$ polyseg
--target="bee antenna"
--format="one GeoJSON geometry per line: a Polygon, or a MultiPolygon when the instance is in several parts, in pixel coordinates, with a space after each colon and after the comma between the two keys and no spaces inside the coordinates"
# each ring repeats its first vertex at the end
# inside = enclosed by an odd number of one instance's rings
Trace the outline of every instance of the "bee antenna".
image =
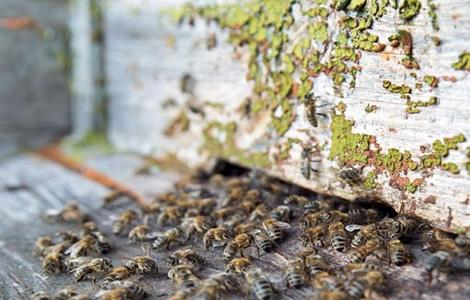
{"type": "Polygon", "coordinates": [[[152,247],[151,248],[151,243],[147,241],[142,244],[142,249],[147,256],[150,256],[152,247]]]}

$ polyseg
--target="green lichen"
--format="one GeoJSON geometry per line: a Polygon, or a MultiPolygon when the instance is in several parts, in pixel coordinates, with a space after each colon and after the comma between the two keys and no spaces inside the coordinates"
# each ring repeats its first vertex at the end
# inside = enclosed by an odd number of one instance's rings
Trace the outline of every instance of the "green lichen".
{"type": "Polygon", "coordinates": [[[368,173],[363,182],[363,185],[365,189],[370,190],[375,189],[377,186],[376,180],[377,178],[377,174],[374,172],[372,171],[368,173]]]}
{"type": "Polygon", "coordinates": [[[399,14],[400,18],[406,21],[409,21],[413,19],[419,12],[421,8],[421,4],[420,0],[403,0],[400,5],[399,8],[399,14]]]}
{"type": "Polygon", "coordinates": [[[329,13],[329,11],[324,7],[313,7],[305,12],[305,15],[312,17],[321,17],[325,18],[328,17],[329,13]]]}
{"type": "Polygon", "coordinates": [[[437,8],[437,6],[434,2],[433,0],[428,0],[427,2],[429,9],[428,14],[432,21],[432,26],[435,31],[437,31],[440,29],[437,17],[438,17],[436,12],[437,8]]]}
{"type": "Polygon", "coordinates": [[[199,150],[208,152],[211,156],[218,157],[223,157],[230,160],[234,160],[244,165],[252,167],[265,167],[270,164],[269,153],[267,152],[252,152],[247,149],[242,149],[237,146],[235,142],[235,133],[237,129],[237,126],[235,122],[222,123],[213,121],[208,123],[203,131],[204,139],[204,143],[199,150]]]}
{"type": "Polygon", "coordinates": [[[438,83],[438,78],[436,76],[430,75],[425,75],[424,78],[424,82],[428,84],[429,86],[433,87],[437,87],[438,83]]]}
{"type": "Polygon", "coordinates": [[[407,105],[406,112],[412,114],[419,113],[421,110],[417,107],[424,107],[436,105],[438,104],[438,101],[437,97],[433,96],[431,96],[428,101],[415,101],[407,100],[406,105],[407,105]]]}
{"type": "Polygon", "coordinates": [[[397,85],[388,80],[384,80],[382,84],[382,87],[392,93],[395,93],[403,95],[412,93],[412,89],[408,86],[403,84],[401,85],[397,85]]]}
{"type": "Polygon", "coordinates": [[[85,133],[81,136],[77,138],[75,137],[69,137],[63,140],[62,145],[64,152],[72,157],[76,160],[80,162],[84,161],[88,157],[92,155],[103,154],[107,154],[111,153],[115,151],[104,133],[90,131],[85,133]]]}
{"type": "Polygon", "coordinates": [[[329,36],[328,35],[328,26],[326,22],[316,22],[318,23],[310,24],[308,27],[308,31],[310,35],[311,38],[319,42],[324,43],[328,40],[329,36]]]}
{"type": "Polygon", "coordinates": [[[364,112],[370,113],[375,112],[377,110],[377,106],[375,105],[367,104],[367,105],[364,110],[366,111],[364,112]]]}
{"type": "Polygon", "coordinates": [[[470,176],[470,147],[467,147],[467,162],[465,163],[465,167],[467,171],[469,174],[470,176]]]}
{"type": "Polygon", "coordinates": [[[368,8],[368,13],[376,17],[381,17],[385,14],[386,10],[386,8],[389,4],[389,0],[370,0],[368,8]]]}
{"type": "Polygon", "coordinates": [[[408,182],[405,186],[405,190],[409,192],[410,193],[415,193],[418,187],[417,185],[411,182],[408,182]]]}
{"type": "Polygon", "coordinates": [[[288,138],[286,142],[280,145],[279,154],[279,159],[281,160],[285,160],[290,158],[290,151],[292,148],[293,144],[301,144],[302,142],[302,140],[297,138],[288,138]]]}
{"type": "Polygon", "coordinates": [[[347,7],[348,10],[355,11],[359,11],[363,9],[367,1],[368,0],[351,0],[348,6],[347,7]]]}
{"type": "Polygon", "coordinates": [[[365,134],[357,134],[352,132],[352,128],[355,122],[345,118],[343,113],[338,114],[334,113],[332,117],[331,127],[332,133],[332,141],[329,159],[335,159],[335,158],[344,163],[357,163],[366,164],[368,159],[365,151],[369,149],[370,143],[370,136],[365,134]]]}
{"type": "Polygon", "coordinates": [[[444,163],[441,165],[442,169],[443,169],[452,173],[453,174],[459,174],[459,172],[460,172],[458,167],[455,163],[449,162],[448,163],[444,163]]]}
{"type": "Polygon", "coordinates": [[[454,62],[452,65],[453,68],[457,70],[461,70],[470,71],[470,52],[466,52],[466,51],[459,55],[459,57],[458,61],[454,62]]]}

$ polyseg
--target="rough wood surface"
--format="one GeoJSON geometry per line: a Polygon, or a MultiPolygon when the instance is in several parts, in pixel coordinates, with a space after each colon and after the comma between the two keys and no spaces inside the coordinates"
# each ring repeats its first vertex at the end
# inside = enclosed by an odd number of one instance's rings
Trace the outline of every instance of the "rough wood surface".
{"type": "MultiPolygon", "coordinates": [[[[50,208],[60,208],[68,201],[73,199],[98,222],[98,227],[111,238],[114,249],[111,255],[114,264],[120,264],[122,258],[142,253],[139,247],[129,245],[124,238],[116,238],[110,233],[111,223],[117,213],[129,207],[124,203],[107,210],[100,208],[101,198],[108,192],[105,188],[53,163],[32,155],[21,155],[0,163],[0,195],[4,204],[0,207],[0,261],[2,268],[0,275],[0,299],[29,299],[29,295],[34,291],[44,290],[52,293],[64,286],[70,286],[81,291],[97,289],[87,282],[74,283],[70,276],[45,276],[42,272],[39,259],[33,256],[31,251],[35,239],[41,235],[52,234],[61,230],[79,230],[76,226],[60,224],[46,224],[39,219],[39,214],[50,208]]],[[[414,258],[414,263],[400,268],[388,266],[384,267],[389,285],[378,293],[374,293],[372,299],[467,299],[470,295],[469,283],[470,278],[468,274],[442,274],[440,282],[429,287],[423,279],[423,254],[416,242],[410,245],[414,258]]],[[[276,299],[298,299],[313,295],[311,289],[286,290],[282,281],[282,271],[287,259],[295,254],[300,247],[298,236],[298,228],[294,227],[289,234],[289,238],[278,247],[276,252],[263,254],[258,260],[253,250],[249,252],[253,262],[266,271],[270,272],[270,277],[279,290],[276,299]]],[[[160,274],[155,278],[144,277],[139,280],[155,295],[149,299],[164,299],[175,291],[173,286],[166,276],[168,269],[165,262],[167,255],[163,250],[152,253],[157,257],[160,274]]],[[[199,242],[194,247],[203,254],[209,263],[198,275],[203,278],[215,271],[224,269],[221,250],[205,251],[199,242]]],[[[346,263],[346,256],[326,250],[321,253],[335,268],[346,263]]],[[[169,177],[163,174],[145,179],[153,182],[154,187],[161,187],[160,193],[168,188],[169,177]]],[[[110,170],[109,166],[126,160],[124,155],[100,159],[109,161],[98,168],[103,172],[110,170]]],[[[131,174],[138,164],[129,163],[137,159],[127,156],[127,163],[122,164],[119,170],[119,174],[131,174]]],[[[204,184],[204,188],[217,191],[213,186],[204,184]]],[[[294,191],[298,191],[297,187],[288,187],[294,191]]],[[[138,192],[145,193],[144,189],[138,192]]]]}
{"type": "MultiPolygon", "coordinates": [[[[382,43],[387,44],[387,37],[401,29],[408,30],[413,36],[413,52],[420,65],[420,70],[409,70],[400,64],[404,52],[388,46],[380,53],[363,52],[359,64],[363,70],[358,74],[355,89],[345,89],[343,99],[334,92],[330,78],[322,74],[314,79],[314,93],[325,106],[318,110],[328,114],[341,100],[348,106],[344,117],[354,121],[353,133],[374,135],[384,154],[390,148],[410,151],[414,160],[422,159],[424,147],[429,150],[434,141],[462,133],[468,139],[445,158],[445,162],[455,162],[460,170],[457,175],[438,168],[422,171],[409,171],[407,175],[410,179],[425,178],[417,191],[412,193],[392,188],[390,173],[379,174],[377,182],[380,186],[371,192],[359,187],[353,187],[339,178],[341,163],[328,158],[331,145],[331,118],[319,119],[319,126],[313,129],[305,119],[303,105],[295,105],[295,120],[286,133],[279,137],[270,126],[271,111],[251,119],[243,116],[237,109],[251,92],[252,82],[246,82],[247,60],[243,50],[238,50],[242,59],[235,59],[232,47],[226,42],[227,31],[221,32],[215,24],[196,19],[193,27],[186,24],[177,26],[165,17],[154,17],[161,8],[178,6],[181,2],[169,1],[128,1],[112,2],[106,12],[107,30],[107,70],[111,100],[110,136],[117,147],[148,153],[176,152],[181,159],[192,165],[204,163],[207,152],[201,151],[203,140],[202,131],[210,121],[228,122],[233,121],[237,123],[236,144],[242,151],[267,150],[271,157],[270,165],[262,167],[271,174],[319,192],[340,196],[351,200],[361,196],[372,196],[398,209],[403,201],[407,213],[421,217],[446,230],[470,226],[470,212],[468,202],[470,195],[470,174],[465,170],[466,152],[470,138],[470,111],[467,104],[469,79],[468,72],[455,70],[451,66],[462,52],[468,50],[470,16],[466,0],[436,1],[440,31],[433,31],[428,7],[424,0],[419,15],[408,24],[399,19],[397,10],[388,8],[386,16],[374,22],[371,32],[378,35],[382,43]],[[300,169],[302,146],[294,144],[287,160],[275,161],[272,157],[277,153],[276,146],[286,143],[287,138],[301,138],[304,144],[321,146],[315,166],[320,172],[310,180],[303,179],[300,169]],[[435,95],[439,100],[439,105],[422,108],[419,114],[406,114],[405,100],[381,87],[384,80],[413,87],[412,100],[425,99],[435,95]],[[190,129],[170,138],[163,133],[171,121],[189,106],[199,107],[205,115],[189,112],[190,129]],[[433,89],[424,86],[421,90],[414,89],[415,79],[410,75],[414,71],[420,79],[426,74],[439,77],[439,86],[433,89]],[[197,80],[193,98],[183,94],[179,90],[180,78],[187,72],[197,80]],[[206,38],[212,33],[216,33],[218,46],[207,51],[206,38]],[[376,112],[367,114],[364,110],[367,104],[378,106],[376,112]],[[438,36],[442,42],[440,47],[433,46],[431,36],[438,36]],[[170,97],[179,105],[169,107],[164,105],[170,97]],[[207,101],[221,104],[223,109],[207,105],[207,101]],[[454,77],[456,82],[448,81],[454,77]]],[[[333,12],[329,18],[331,34],[335,33],[338,19],[344,16],[343,12],[333,12]]],[[[295,26],[297,33],[302,31],[307,21],[300,20],[295,26]]],[[[220,3],[220,1],[202,1],[197,3],[220,3]]],[[[235,157],[226,157],[235,162],[241,162],[235,157]]],[[[225,134],[219,133],[219,138],[222,142],[225,134]]]]}

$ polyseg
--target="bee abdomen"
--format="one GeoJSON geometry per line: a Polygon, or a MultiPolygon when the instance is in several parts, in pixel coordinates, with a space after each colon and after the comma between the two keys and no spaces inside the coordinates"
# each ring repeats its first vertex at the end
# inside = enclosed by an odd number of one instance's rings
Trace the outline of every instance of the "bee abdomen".
{"type": "Polygon", "coordinates": [[[228,243],[223,252],[223,258],[225,262],[228,262],[232,260],[235,256],[238,249],[238,248],[235,243],[229,242],[231,243],[228,243]]]}
{"type": "Polygon", "coordinates": [[[403,251],[399,250],[398,250],[391,254],[391,261],[396,265],[403,265],[406,261],[406,255],[403,251]]]}
{"type": "Polygon", "coordinates": [[[331,242],[333,249],[339,252],[343,252],[346,248],[346,238],[342,236],[336,235],[338,236],[334,236],[331,240],[331,242]]]}
{"type": "Polygon", "coordinates": [[[365,289],[364,285],[360,282],[356,280],[354,280],[348,285],[347,290],[348,294],[353,298],[355,299],[359,299],[363,297],[365,289]]]}
{"type": "Polygon", "coordinates": [[[307,271],[310,276],[310,277],[314,277],[317,274],[321,272],[325,271],[321,266],[317,265],[312,265],[307,268],[307,271]]]}
{"type": "Polygon", "coordinates": [[[274,293],[273,290],[271,283],[267,280],[263,278],[259,278],[261,279],[256,280],[253,285],[253,290],[256,296],[259,300],[267,300],[271,299],[274,293]]]}
{"type": "Polygon", "coordinates": [[[365,256],[364,253],[361,252],[356,250],[357,251],[352,251],[349,256],[351,262],[354,263],[359,263],[364,261],[365,260],[365,256]]]}
{"type": "Polygon", "coordinates": [[[281,229],[274,229],[267,232],[269,237],[272,239],[270,240],[277,241],[275,242],[282,240],[283,236],[283,233],[281,229]]]}
{"type": "Polygon", "coordinates": [[[302,275],[298,272],[291,272],[287,274],[286,278],[288,286],[288,287],[292,287],[299,288],[304,284],[304,279],[302,275]]]}
{"type": "Polygon", "coordinates": [[[273,242],[270,240],[261,240],[256,242],[259,248],[261,248],[263,251],[268,252],[272,251],[273,247],[274,249],[273,242]]]}

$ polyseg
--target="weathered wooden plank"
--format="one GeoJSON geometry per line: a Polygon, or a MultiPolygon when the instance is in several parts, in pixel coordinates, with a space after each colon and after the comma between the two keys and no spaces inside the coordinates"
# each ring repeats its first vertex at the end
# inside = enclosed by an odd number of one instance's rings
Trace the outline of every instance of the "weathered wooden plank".
{"type": "MultiPolygon", "coordinates": [[[[461,0],[436,1],[440,31],[433,30],[429,7],[423,0],[420,12],[410,23],[399,19],[399,11],[388,7],[384,16],[374,21],[370,33],[378,35],[380,43],[387,44],[382,53],[361,51],[360,68],[354,88],[341,87],[342,97],[334,90],[331,77],[323,73],[310,79],[313,83],[313,92],[325,106],[317,109],[330,117],[320,118],[318,128],[313,128],[305,118],[304,106],[293,96],[289,101],[294,108],[293,121],[288,131],[280,135],[273,130],[272,121],[282,111],[271,108],[251,118],[236,110],[252,92],[252,83],[245,80],[248,60],[246,48],[236,50],[240,59],[234,59],[232,48],[226,41],[228,31],[220,32],[216,25],[196,18],[193,28],[187,25],[178,26],[163,17],[155,20],[156,11],[165,6],[175,6],[179,4],[160,1],[157,5],[146,1],[123,1],[112,4],[106,12],[109,86],[111,93],[111,113],[110,134],[112,139],[120,148],[160,154],[166,151],[173,151],[189,164],[196,165],[204,162],[207,152],[200,149],[204,142],[203,130],[211,122],[235,122],[237,126],[233,141],[241,153],[267,151],[270,163],[262,167],[271,174],[319,192],[337,195],[351,200],[363,196],[380,198],[398,210],[403,201],[407,213],[422,217],[447,230],[470,226],[468,200],[470,189],[470,174],[465,170],[466,154],[470,132],[470,112],[465,100],[469,97],[468,72],[453,69],[452,65],[468,47],[470,14],[465,13],[469,3],[461,0]],[[341,102],[347,104],[344,119],[354,121],[352,133],[372,135],[384,154],[390,149],[408,151],[415,162],[423,160],[432,150],[432,142],[461,134],[468,140],[458,144],[458,150],[451,150],[443,161],[455,163],[460,172],[453,174],[440,168],[428,168],[396,174],[389,171],[380,171],[374,163],[362,171],[362,181],[371,172],[378,173],[377,186],[370,191],[361,186],[351,186],[338,177],[342,167],[341,160],[328,158],[332,150],[331,109],[341,102]],[[302,146],[294,143],[286,158],[281,160],[275,158],[279,153],[278,147],[286,147],[289,138],[300,138],[303,145],[320,147],[315,159],[322,160],[314,166],[320,172],[308,180],[302,177],[300,170],[302,146]],[[382,87],[384,79],[398,85],[405,84],[413,88],[412,101],[425,100],[432,96],[438,97],[438,105],[422,107],[419,114],[406,113],[406,101],[382,87]],[[390,47],[387,38],[399,30],[408,30],[413,36],[413,54],[420,66],[419,70],[407,70],[400,62],[404,57],[403,49],[390,47]],[[181,111],[186,112],[189,119],[189,130],[168,138],[163,134],[169,124],[181,111]],[[183,95],[177,86],[184,73],[190,73],[196,80],[194,96],[183,95]],[[430,89],[425,83],[421,89],[414,86],[426,75],[433,75],[439,78],[439,86],[430,89]],[[218,46],[208,51],[205,41],[211,33],[216,33],[218,46]],[[415,192],[406,191],[404,180],[410,183],[416,180],[423,180],[415,192]],[[180,105],[172,108],[161,108],[171,96],[180,105]],[[367,105],[377,105],[377,110],[371,114],[364,111],[367,105]],[[198,107],[204,114],[188,111],[188,106],[198,107]],[[441,38],[441,46],[434,46],[432,36],[441,38]],[[217,103],[221,107],[207,106],[207,101],[217,103]],[[123,23],[127,23],[126,30],[121,29],[123,23]]],[[[289,37],[301,36],[312,19],[299,16],[301,10],[311,6],[307,0],[293,6],[294,25],[288,33],[289,37]]],[[[328,25],[330,37],[334,37],[340,32],[339,21],[346,13],[329,9],[328,25]]],[[[225,156],[232,161],[253,166],[250,162],[226,151],[225,156]]],[[[215,137],[224,145],[227,132],[215,132],[215,137]]],[[[322,59],[328,61],[333,46],[329,43],[322,59]]],[[[288,54],[292,50],[293,44],[288,44],[281,50],[288,54]]]]}

